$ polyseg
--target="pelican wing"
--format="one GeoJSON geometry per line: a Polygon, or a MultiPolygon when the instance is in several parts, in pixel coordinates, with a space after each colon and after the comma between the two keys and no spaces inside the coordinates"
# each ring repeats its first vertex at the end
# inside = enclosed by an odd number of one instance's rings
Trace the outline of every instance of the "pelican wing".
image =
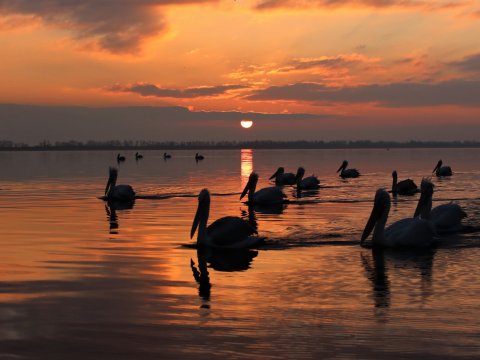
{"type": "Polygon", "coordinates": [[[284,202],[285,195],[280,188],[276,187],[266,187],[268,188],[263,188],[256,192],[253,197],[255,204],[279,204],[284,202]]]}
{"type": "Polygon", "coordinates": [[[210,241],[214,246],[221,247],[249,247],[242,245],[249,241],[249,237],[257,232],[248,222],[238,217],[228,216],[227,217],[223,217],[215,221],[207,227],[207,235],[210,241]]]}
{"type": "Polygon", "coordinates": [[[133,201],[135,197],[135,193],[133,189],[130,185],[116,185],[113,190],[110,196],[109,196],[112,200],[129,201],[133,201]]]}
{"type": "Polygon", "coordinates": [[[436,174],[438,176],[452,176],[452,171],[450,166],[442,166],[437,169],[436,174]]]}
{"type": "Polygon", "coordinates": [[[387,247],[429,247],[433,245],[435,232],[433,225],[428,221],[416,218],[407,218],[398,221],[387,227],[384,234],[385,238],[385,243],[383,244],[387,247]]]}
{"type": "Polygon", "coordinates": [[[348,169],[342,170],[342,171],[340,175],[343,178],[355,178],[360,176],[360,174],[358,170],[353,168],[352,169],[348,169]]]}
{"type": "Polygon", "coordinates": [[[455,232],[459,231],[462,227],[461,222],[463,218],[467,217],[467,215],[458,204],[452,203],[443,204],[436,207],[431,211],[430,215],[430,219],[438,232],[441,233],[455,232]]]}
{"type": "Polygon", "coordinates": [[[407,180],[400,181],[397,185],[397,192],[400,194],[413,194],[418,191],[417,190],[418,188],[414,181],[410,179],[405,179],[407,180]]]}
{"type": "Polygon", "coordinates": [[[318,189],[320,183],[316,176],[310,176],[301,180],[300,184],[300,188],[303,189],[318,189]]]}

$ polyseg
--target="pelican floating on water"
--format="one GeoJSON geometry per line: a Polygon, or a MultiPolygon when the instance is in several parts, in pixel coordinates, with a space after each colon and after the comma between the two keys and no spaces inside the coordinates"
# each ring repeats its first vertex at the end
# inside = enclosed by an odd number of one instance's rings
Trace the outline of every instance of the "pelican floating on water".
{"type": "Polygon", "coordinates": [[[442,166],[443,164],[442,160],[439,160],[436,166],[433,171],[437,177],[452,176],[453,173],[451,167],[449,166],[442,166]]]}
{"type": "Polygon", "coordinates": [[[135,158],[136,160],[143,159],[143,155],[139,154],[141,153],[136,152],[135,154],[135,158]]]}
{"type": "Polygon", "coordinates": [[[255,191],[258,180],[258,175],[254,172],[252,172],[249,177],[249,179],[240,197],[240,201],[248,192],[248,205],[276,205],[284,203],[286,196],[279,187],[271,187],[263,188],[257,191],[255,191]]]}
{"type": "Polygon", "coordinates": [[[438,234],[442,234],[455,233],[461,231],[464,227],[462,220],[468,216],[463,209],[457,204],[452,202],[440,205],[432,209],[432,201],[434,185],[428,179],[423,179],[421,185],[421,194],[420,199],[414,214],[414,217],[418,217],[430,221],[438,234]]]}
{"type": "Polygon", "coordinates": [[[120,153],[118,153],[117,156],[117,162],[122,162],[126,160],[125,156],[120,155],[120,153]]]}
{"type": "Polygon", "coordinates": [[[275,173],[268,179],[270,180],[274,178],[275,178],[275,181],[276,185],[294,185],[296,182],[296,175],[292,173],[285,173],[285,171],[283,167],[279,167],[275,173]]]}
{"type": "Polygon", "coordinates": [[[399,195],[412,195],[418,192],[418,188],[414,181],[410,179],[403,180],[397,183],[397,179],[398,177],[397,172],[395,169],[392,173],[393,182],[392,185],[392,191],[391,189],[392,194],[399,195]]]}
{"type": "Polygon", "coordinates": [[[164,151],[163,157],[164,159],[168,159],[172,157],[171,155],[165,152],[164,151]]]}
{"type": "Polygon", "coordinates": [[[319,189],[320,187],[320,182],[317,177],[313,175],[308,177],[304,178],[303,177],[305,173],[305,169],[303,167],[299,167],[297,173],[296,178],[297,190],[310,190],[319,189]]]}
{"type": "Polygon", "coordinates": [[[435,230],[430,221],[418,218],[408,218],[400,220],[392,224],[385,229],[386,224],[390,208],[390,195],[383,189],[378,189],[375,196],[373,208],[369,219],[366,225],[361,238],[362,245],[373,229],[372,246],[389,247],[399,247],[422,248],[433,246],[434,240],[435,230]]]}
{"type": "Polygon", "coordinates": [[[109,167],[109,177],[106,185],[105,192],[105,199],[108,201],[121,201],[130,202],[134,201],[135,197],[135,193],[133,189],[130,185],[116,185],[118,174],[118,170],[113,167],[109,167]]]}
{"type": "Polygon", "coordinates": [[[250,248],[263,242],[264,239],[253,235],[257,233],[255,229],[247,222],[239,217],[229,216],[218,219],[207,227],[210,205],[210,195],[208,189],[204,189],[199,193],[198,200],[198,206],[192,226],[190,236],[193,237],[198,226],[197,246],[206,246],[220,248],[250,248]]]}
{"type": "Polygon", "coordinates": [[[360,174],[358,170],[354,168],[350,169],[347,169],[348,163],[347,159],[342,162],[342,164],[338,170],[337,169],[337,173],[340,172],[340,174],[339,176],[343,178],[356,178],[360,176],[360,174]]]}
{"type": "Polygon", "coordinates": [[[195,158],[196,161],[203,160],[204,158],[204,156],[199,154],[200,153],[196,153],[195,158]]]}

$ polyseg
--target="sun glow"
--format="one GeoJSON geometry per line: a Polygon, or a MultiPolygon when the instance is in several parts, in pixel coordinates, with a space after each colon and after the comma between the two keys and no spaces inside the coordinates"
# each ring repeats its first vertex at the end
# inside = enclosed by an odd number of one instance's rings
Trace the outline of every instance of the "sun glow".
{"type": "Polygon", "coordinates": [[[242,127],[247,129],[251,127],[252,127],[253,123],[253,121],[251,120],[240,120],[242,121],[240,123],[242,127]]]}

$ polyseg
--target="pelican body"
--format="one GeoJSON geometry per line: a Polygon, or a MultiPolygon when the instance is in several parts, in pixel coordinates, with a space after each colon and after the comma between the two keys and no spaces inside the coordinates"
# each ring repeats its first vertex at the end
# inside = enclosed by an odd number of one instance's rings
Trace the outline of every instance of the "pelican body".
{"type": "Polygon", "coordinates": [[[249,179],[240,197],[240,201],[248,192],[248,205],[273,205],[284,204],[286,196],[279,187],[271,187],[263,188],[257,191],[255,191],[258,180],[258,175],[254,172],[252,172],[249,177],[249,179]]]}
{"type": "Polygon", "coordinates": [[[355,168],[349,169],[347,169],[348,163],[347,159],[342,162],[342,164],[338,170],[337,169],[337,173],[340,172],[339,176],[343,178],[356,178],[360,176],[360,172],[356,169],[355,168]]]}
{"type": "Polygon", "coordinates": [[[166,159],[170,159],[172,156],[169,154],[165,152],[164,151],[163,158],[166,159]]]}
{"type": "Polygon", "coordinates": [[[261,243],[264,239],[253,235],[257,233],[255,229],[247,222],[239,217],[229,216],[218,219],[207,227],[210,205],[210,195],[208,189],[203,189],[199,194],[197,211],[195,215],[190,234],[192,239],[198,226],[197,245],[199,247],[229,248],[238,249],[251,248],[261,243]]]}
{"type": "Polygon", "coordinates": [[[200,153],[196,153],[195,158],[196,161],[203,160],[204,158],[204,156],[199,154],[200,153]]]}
{"type": "Polygon", "coordinates": [[[442,166],[443,164],[442,160],[439,160],[436,166],[433,171],[437,177],[453,176],[452,175],[453,173],[451,167],[449,166],[442,166]]]}
{"type": "Polygon", "coordinates": [[[292,173],[285,173],[285,171],[283,167],[279,167],[275,173],[268,179],[270,180],[274,178],[275,178],[275,184],[278,185],[294,185],[296,182],[296,175],[292,173]]]}
{"type": "Polygon", "coordinates": [[[299,167],[296,178],[297,188],[297,190],[310,190],[319,189],[320,187],[320,182],[317,177],[313,175],[308,177],[304,178],[303,177],[305,173],[305,169],[303,167],[299,167]]]}
{"type": "Polygon", "coordinates": [[[463,209],[459,205],[452,202],[440,205],[432,209],[432,198],[434,185],[429,180],[423,179],[421,185],[421,196],[413,217],[418,217],[430,221],[435,228],[438,234],[446,234],[460,232],[463,228],[462,220],[468,216],[463,209]]]}
{"type": "Polygon", "coordinates": [[[143,155],[139,154],[141,153],[136,152],[135,155],[135,159],[138,160],[143,158],[143,155]]]}
{"type": "Polygon", "coordinates": [[[109,177],[106,185],[105,192],[105,199],[108,201],[117,201],[130,202],[134,201],[135,197],[135,193],[133,189],[130,185],[116,185],[118,174],[118,170],[113,167],[109,167],[109,177]]]}
{"type": "Polygon", "coordinates": [[[126,160],[125,156],[123,156],[118,153],[117,156],[117,162],[122,162],[126,160]]]}
{"type": "Polygon", "coordinates": [[[392,183],[392,194],[399,195],[414,195],[417,191],[418,193],[418,188],[414,181],[410,179],[403,180],[399,182],[397,182],[398,176],[396,171],[394,170],[392,173],[393,182],[392,183]]]}
{"type": "Polygon", "coordinates": [[[433,245],[435,232],[433,225],[429,221],[418,218],[407,218],[398,221],[385,228],[390,208],[390,195],[383,189],[379,189],[376,193],[374,202],[374,206],[361,238],[362,245],[373,230],[372,244],[376,247],[380,247],[397,248],[401,247],[406,248],[425,248],[433,245]]]}

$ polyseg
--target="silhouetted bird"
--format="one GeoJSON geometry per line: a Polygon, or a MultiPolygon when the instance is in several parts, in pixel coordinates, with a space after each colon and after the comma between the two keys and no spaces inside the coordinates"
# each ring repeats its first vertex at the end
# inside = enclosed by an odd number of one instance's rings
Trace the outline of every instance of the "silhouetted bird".
{"type": "Polygon", "coordinates": [[[137,152],[135,154],[135,158],[136,160],[143,159],[143,155],[142,155],[137,152]]]}
{"type": "Polygon", "coordinates": [[[200,153],[196,153],[195,158],[196,161],[203,160],[204,158],[204,156],[199,154],[200,153]]]}

